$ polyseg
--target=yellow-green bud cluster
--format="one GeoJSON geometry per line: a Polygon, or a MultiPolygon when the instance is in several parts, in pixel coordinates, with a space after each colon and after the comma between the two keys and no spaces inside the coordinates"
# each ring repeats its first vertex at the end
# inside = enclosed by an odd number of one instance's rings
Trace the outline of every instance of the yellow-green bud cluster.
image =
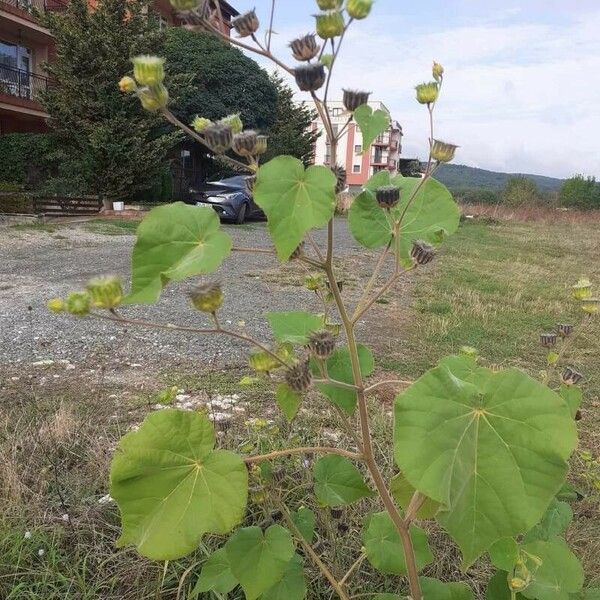
{"type": "Polygon", "coordinates": [[[580,278],[576,284],[572,288],[573,297],[577,300],[585,300],[591,298],[593,294],[591,281],[587,278],[580,278]]]}
{"type": "Polygon", "coordinates": [[[439,93],[439,87],[438,82],[434,81],[432,82],[424,83],[420,84],[415,87],[417,101],[421,104],[430,104],[434,103],[438,99],[439,93]]]}
{"type": "Polygon", "coordinates": [[[119,89],[123,92],[137,94],[144,109],[153,112],[166,107],[169,101],[169,96],[168,91],[163,83],[165,75],[164,68],[164,59],[159,57],[147,55],[142,55],[132,59],[134,67],[134,79],[128,76],[123,77],[119,82],[119,89]]]}
{"type": "Polygon", "coordinates": [[[56,313],[64,312],[66,308],[65,303],[62,298],[53,298],[48,301],[47,306],[51,312],[56,313]]]}
{"type": "Polygon", "coordinates": [[[132,60],[134,67],[134,75],[135,79],[139,85],[148,86],[155,86],[161,84],[164,80],[165,75],[164,68],[165,59],[156,56],[146,55],[142,55],[133,58],[132,60]]]}
{"type": "Polygon", "coordinates": [[[317,4],[320,10],[331,10],[341,8],[342,4],[343,4],[343,0],[317,0],[317,4]]]}
{"type": "Polygon", "coordinates": [[[350,17],[358,20],[366,18],[369,15],[373,5],[373,0],[347,0],[346,9],[347,12],[350,17]]]}
{"type": "Polygon", "coordinates": [[[86,289],[91,299],[92,304],[98,308],[110,310],[121,304],[123,297],[123,290],[121,281],[118,277],[112,276],[102,276],[91,280],[86,284],[86,289]]]}
{"type": "Polygon", "coordinates": [[[433,63],[432,70],[432,74],[436,82],[440,82],[443,78],[444,69],[442,65],[434,61],[433,63]]]}
{"type": "Polygon", "coordinates": [[[198,133],[202,133],[206,128],[214,124],[211,120],[200,116],[196,116],[193,120],[191,124],[192,128],[198,133]]]}
{"type": "Polygon", "coordinates": [[[81,291],[79,292],[73,292],[68,295],[65,302],[65,306],[64,310],[70,314],[77,316],[84,316],[89,314],[92,305],[90,295],[85,291],[81,291]]]}
{"type": "Polygon", "coordinates": [[[199,285],[189,294],[193,305],[198,310],[208,313],[214,313],[222,306],[224,299],[224,294],[219,282],[199,285]]]}
{"type": "Polygon", "coordinates": [[[240,134],[243,130],[243,123],[239,113],[235,113],[237,114],[232,114],[225,117],[219,121],[219,123],[230,126],[232,130],[233,134],[240,134]]]}
{"type": "Polygon", "coordinates": [[[330,11],[316,15],[315,14],[316,22],[316,31],[319,37],[326,40],[340,36],[344,32],[345,24],[342,13],[337,10],[330,10],[330,11]]]}

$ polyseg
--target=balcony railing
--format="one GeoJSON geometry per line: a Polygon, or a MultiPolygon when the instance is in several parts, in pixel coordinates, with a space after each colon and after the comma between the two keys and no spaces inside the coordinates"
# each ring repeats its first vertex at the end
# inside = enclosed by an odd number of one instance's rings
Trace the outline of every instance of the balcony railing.
{"type": "Polygon", "coordinates": [[[0,9],[4,5],[32,14],[36,12],[49,11],[63,11],[67,6],[69,0],[0,0],[0,9]]]}
{"type": "Polygon", "coordinates": [[[38,100],[39,94],[47,89],[48,85],[48,78],[40,75],[34,74],[24,70],[6,66],[0,64],[0,94],[11,96],[22,99],[29,100],[38,100]]]}

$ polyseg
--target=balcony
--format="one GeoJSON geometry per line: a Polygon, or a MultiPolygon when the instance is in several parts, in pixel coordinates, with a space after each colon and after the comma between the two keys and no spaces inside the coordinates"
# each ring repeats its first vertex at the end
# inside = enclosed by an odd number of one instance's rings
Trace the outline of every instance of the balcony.
{"type": "Polygon", "coordinates": [[[64,10],[67,6],[69,0],[0,0],[0,9],[4,9],[8,8],[12,12],[16,10],[33,15],[37,12],[48,11],[57,11],[64,10]]]}
{"type": "Polygon", "coordinates": [[[0,65],[0,96],[8,96],[19,100],[18,104],[27,106],[31,103],[35,103],[37,109],[39,106],[39,94],[47,89],[48,85],[48,78],[44,76],[31,73],[21,69],[0,65]]]}

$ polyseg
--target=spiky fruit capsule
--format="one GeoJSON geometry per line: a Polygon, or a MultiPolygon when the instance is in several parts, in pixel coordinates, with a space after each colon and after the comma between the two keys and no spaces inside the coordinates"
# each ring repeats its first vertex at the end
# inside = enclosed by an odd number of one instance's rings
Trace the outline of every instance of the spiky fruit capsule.
{"type": "Polygon", "coordinates": [[[345,169],[339,165],[337,165],[331,168],[332,171],[336,177],[336,186],[335,190],[338,194],[344,191],[346,187],[347,175],[345,169]]]}
{"type": "Polygon", "coordinates": [[[233,140],[233,135],[232,128],[228,125],[217,123],[204,129],[203,134],[208,146],[217,154],[223,153],[230,148],[233,140]]]}
{"type": "Polygon", "coordinates": [[[318,358],[324,360],[330,357],[334,353],[336,341],[334,337],[330,331],[324,330],[315,332],[309,337],[308,347],[313,355],[318,358]]]}
{"type": "Polygon", "coordinates": [[[305,286],[308,290],[313,291],[317,291],[322,288],[324,284],[324,280],[322,274],[310,274],[305,279],[305,286]]]}
{"type": "Polygon", "coordinates": [[[196,116],[193,120],[191,124],[192,128],[198,133],[202,133],[206,128],[214,124],[211,120],[200,116],[196,116]]]}
{"type": "Polygon", "coordinates": [[[320,50],[320,46],[316,43],[316,38],[314,34],[308,34],[300,38],[295,39],[289,44],[294,58],[299,61],[308,61],[316,57],[320,50]]]}
{"type": "Polygon", "coordinates": [[[235,113],[225,117],[218,122],[221,124],[228,125],[231,127],[233,134],[237,134],[243,132],[243,123],[241,117],[239,113],[235,113]]]}
{"type": "Polygon", "coordinates": [[[561,375],[562,382],[567,385],[575,385],[579,383],[583,379],[583,375],[577,371],[573,368],[567,366],[561,375]]]}
{"type": "Polygon", "coordinates": [[[317,4],[320,10],[328,10],[337,9],[341,7],[343,3],[343,0],[317,0],[317,4]]]}
{"type": "Polygon", "coordinates": [[[600,298],[588,298],[582,302],[581,306],[583,311],[590,315],[597,314],[600,310],[600,298]]]}
{"type": "Polygon", "coordinates": [[[411,257],[415,263],[419,265],[423,265],[427,264],[433,260],[435,256],[435,251],[434,247],[427,243],[423,241],[415,241],[412,248],[411,253],[411,257]]]}
{"type": "Polygon", "coordinates": [[[345,107],[348,111],[353,112],[360,106],[368,103],[369,97],[371,92],[353,90],[343,89],[343,103],[345,107]]]}
{"type": "Polygon", "coordinates": [[[312,382],[312,378],[309,367],[308,361],[304,361],[286,370],[285,376],[286,382],[293,391],[300,393],[306,392],[310,387],[312,382]]]}
{"type": "Polygon", "coordinates": [[[155,112],[167,106],[169,101],[169,96],[167,88],[164,85],[160,84],[155,86],[142,88],[138,90],[138,96],[144,109],[150,112],[155,112]]]}
{"type": "Polygon", "coordinates": [[[145,86],[155,86],[162,83],[165,75],[164,68],[165,59],[156,56],[144,55],[133,57],[132,61],[134,66],[134,76],[138,84],[145,86]]]}
{"type": "Polygon", "coordinates": [[[398,187],[391,185],[393,186],[385,186],[379,187],[376,191],[376,199],[378,203],[382,208],[386,209],[390,209],[394,207],[399,202],[400,196],[400,190],[398,187]]]}
{"type": "Polygon", "coordinates": [[[258,135],[257,137],[255,153],[257,155],[261,155],[267,152],[268,146],[268,136],[264,135],[258,135]]]}
{"type": "Polygon", "coordinates": [[[300,66],[294,69],[295,80],[301,91],[315,91],[322,87],[326,79],[325,67],[321,64],[315,63],[300,66]]]}
{"type": "Polygon", "coordinates": [[[91,299],[89,295],[85,290],[80,292],[73,292],[68,295],[65,304],[65,310],[70,314],[78,316],[84,316],[90,313],[91,305],[91,299]]]}
{"type": "Polygon", "coordinates": [[[306,242],[302,241],[295,250],[294,250],[290,256],[290,260],[294,260],[299,258],[303,256],[304,255],[305,243],[306,242]]]}
{"type": "Polygon", "coordinates": [[[232,148],[239,156],[253,156],[256,152],[257,135],[255,131],[249,130],[234,135],[232,143],[232,148]]]}
{"type": "Polygon", "coordinates": [[[580,278],[577,283],[572,287],[572,291],[573,297],[577,300],[584,300],[592,297],[592,285],[589,279],[585,278],[580,278]]]}
{"type": "Polygon", "coordinates": [[[439,88],[438,83],[434,81],[434,82],[423,83],[416,86],[415,88],[417,101],[421,104],[429,104],[433,103],[437,100],[439,93],[439,88]]]}
{"type": "Polygon", "coordinates": [[[121,78],[118,84],[120,91],[125,93],[129,93],[133,92],[137,90],[137,86],[135,80],[131,77],[125,76],[121,78]]]}
{"type": "Polygon", "coordinates": [[[574,330],[574,326],[571,324],[567,324],[559,323],[556,325],[557,333],[562,337],[568,337],[572,334],[574,330]]]}
{"type": "Polygon", "coordinates": [[[86,289],[90,296],[93,305],[98,308],[110,310],[121,304],[123,297],[123,290],[121,280],[115,276],[101,276],[91,280],[86,284],[86,289]]]}
{"type": "Polygon", "coordinates": [[[233,19],[231,23],[234,28],[240,37],[246,37],[255,33],[259,28],[260,24],[257,16],[255,10],[251,10],[233,19]]]}
{"type": "Polygon", "coordinates": [[[556,333],[542,333],[540,336],[540,342],[543,347],[550,348],[555,346],[557,342],[558,337],[556,333]]]}
{"type": "Polygon", "coordinates": [[[216,282],[197,285],[190,294],[190,296],[193,306],[200,311],[208,313],[214,313],[222,306],[224,299],[224,295],[220,283],[216,282]]]}
{"type": "Polygon", "coordinates": [[[445,163],[450,162],[454,159],[456,150],[458,146],[440,141],[441,140],[434,140],[431,150],[431,158],[439,162],[445,163]]]}
{"type": "Polygon", "coordinates": [[[373,0],[347,0],[346,9],[349,16],[353,18],[358,20],[366,18],[369,15],[373,5],[373,0]]]}
{"type": "Polygon", "coordinates": [[[190,11],[196,9],[200,4],[204,0],[170,0],[170,3],[176,11],[190,11]]]}
{"type": "Polygon", "coordinates": [[[316,30],[318,35],[323,39],[329,39],[337,37],[343,33],[345,25],[343,15],[338,10],[332,10],[315,16],[316,20],[316,30]]]}
{"type": "Polygon", "coordinates": [[[65,311],[65,302],[60,298],[53,298],[48,301],[47,306],[50,311],[54,313],[59,313],[65,311]]]}
{"type": "Polygon", "coordinates": [[[330,511],[331,517],[334,519],[340,519],[343,515],[343,510],[340,508],[331,508],[330,511]]]}
{"type": "Polygon", "coordinates": [[[432,70],[432,74],[437,83],[438,82],[443,78],[444,69],[442,65],[434,61],[433,63],[432,70]]]}

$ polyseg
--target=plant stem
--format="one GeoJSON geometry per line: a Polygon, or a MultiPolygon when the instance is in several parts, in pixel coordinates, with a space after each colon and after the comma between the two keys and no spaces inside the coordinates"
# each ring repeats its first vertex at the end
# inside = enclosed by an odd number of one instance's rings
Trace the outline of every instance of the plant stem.
{"type": "Polygon", "coordinates": [[[365,394],[372,392],[378,388],[387,385],[411,385],[414,381],[400,380],[384,380],[386,381],[381,381],[374,384],[365,388],[365,394]]]}
{"type": "Polygon", "coordinates": [[[330,447],[299,447],[297,448],[290,448],[272,452],[267,454],[245,457],[243,461],[247,464],[259,463],[283,457],[300,454],[334,454],[354,460],[362,460],[362,454],[357,453],[338,448],[330,447]]]}
{"type": "Polygon", "coordinates": [[[347,580],[351,577],[354,572],[362,563],[366,558],[366,554],[361,554],[357,560],[353,563],[344,576],[340,581],[340,585],[345,584],[347,580]]]}

